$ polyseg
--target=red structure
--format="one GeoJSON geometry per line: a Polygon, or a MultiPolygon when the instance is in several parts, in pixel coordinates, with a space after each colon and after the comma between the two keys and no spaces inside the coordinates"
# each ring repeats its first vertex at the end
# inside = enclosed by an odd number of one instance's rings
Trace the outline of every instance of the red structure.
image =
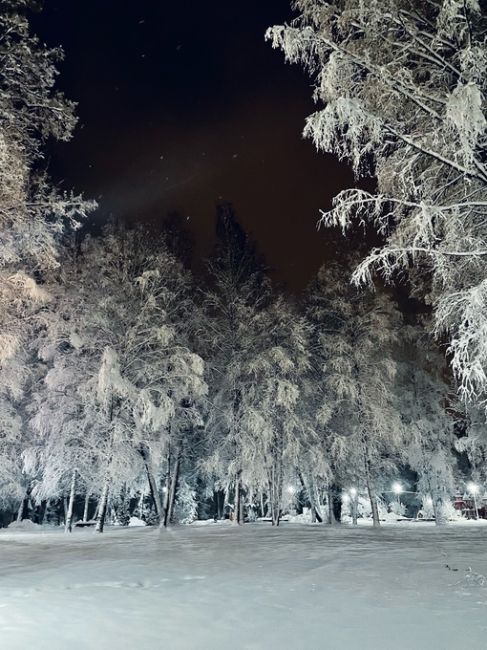
{"type": "MultiPolygon", "coordinates": [[[[455,509],[461,511],[463,515],[468,519],[476,519],[475,503],[472,497],[463,495],[456,495],[453,504],[455,509]]],[[[478,517],[482,519],[487,519],[487,505],[483,497],[479,497],[477,500],[478,517]]]]}

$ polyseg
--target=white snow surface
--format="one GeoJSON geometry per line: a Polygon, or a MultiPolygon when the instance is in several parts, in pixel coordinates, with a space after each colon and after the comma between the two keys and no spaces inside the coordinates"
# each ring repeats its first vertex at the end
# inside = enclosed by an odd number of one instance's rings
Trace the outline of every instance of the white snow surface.
{"type": "Polygon", "coordinates": [[[77,529],[71,536],[44,528],[39,531],[0,530],[0,647],[4,650],[140,650],[162,648],[173,650],[287,650],[432,650],[484,650],[487,646],[487,527],[473,525],[451,526],[442,531],[425,523],[389,525],[377,531],[369,527],[334,527],[288,524],[274,530],[267,522],[236,527],[229,524],[186,526],[160,532],[151,528],[110,528],[102,535],[95,535],[92,529],[77,529]]]}

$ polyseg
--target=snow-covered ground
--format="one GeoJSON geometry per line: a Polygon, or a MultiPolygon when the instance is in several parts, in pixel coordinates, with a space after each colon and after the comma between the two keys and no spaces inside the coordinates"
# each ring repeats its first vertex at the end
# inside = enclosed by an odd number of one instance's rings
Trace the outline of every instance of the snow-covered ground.
{"type": "Polygon", "coordinates": [[[487,646],[487,532],[487,528],[474,525],[450,527],[443,531],[424,523],[384,526],[379,532],[367,527],[330,527],[284,524],[279,530],[262,523],[237,528],[229,524],[183,527],[161,533],[150,528],[110,529],[101,537],[88,530],[77,530],[71,537],[55,532],[0,531],[0,646],[2,650],[103,650],[185,649],[212,650],[343,650],[484,650],[487,646]]]}

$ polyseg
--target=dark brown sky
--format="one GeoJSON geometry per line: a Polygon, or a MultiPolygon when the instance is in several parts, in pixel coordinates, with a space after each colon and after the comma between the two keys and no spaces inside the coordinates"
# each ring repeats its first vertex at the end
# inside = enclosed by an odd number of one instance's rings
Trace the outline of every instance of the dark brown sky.
{"type": "Polygon", "coordinates": [[[186,217],[196,240],[196,255],[201,257],[211,250],[214,227],[215,202],[222,199],[233,202],[242,225],[249,230],[277,276],[293,290],[300,289],[337,245],[337,238],[327,232],[317,235],[316,226],[319,208],[328,208],[334,193],[354,183],[350,172],[331,157],[316,153],[311,142],[300,138],[305,118],[314,109],[310,79],[299,68],[285,65],[282,54],[263,41],[266,26],[291,19],[290,0],[213,0],[209,2],[173,2],[150,0],[123,3],[116,0],[45,0],[45,11],[35,20],[35,29],[50,45],[61,44],[67,54],[59,84],[70,98],[79,102],[80,125],[71,144],[57,146],[51,156],[54,175],[66,185],[100,200],[99,221],[111,213],[129,221],[146,220],[159,224],[169,211],[178,210],[186,217]]]}

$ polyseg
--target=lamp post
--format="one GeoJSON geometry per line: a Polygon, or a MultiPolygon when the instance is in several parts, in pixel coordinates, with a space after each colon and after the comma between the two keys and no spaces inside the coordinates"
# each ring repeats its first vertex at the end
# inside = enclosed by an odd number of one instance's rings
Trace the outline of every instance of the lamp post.
{"type": "Polygon", "coordinates": [[[398,508],[397,515],[400,515],[400,507],[401,503],[400,498],[401,493],[404,491],[402,485],[398,482],[394,482],[392,485],[392,490],[395,495],[396,495],[397,499],[398,508]]]}
{"type": "Polygon", "coordinates": [[[477,520],[479,519],[478,508],[476,497],[479,491],[479,488],[475,483],[471,482],[467,484],[467,488],[473,499],[475,514],[475,519],[477,520]]]}

